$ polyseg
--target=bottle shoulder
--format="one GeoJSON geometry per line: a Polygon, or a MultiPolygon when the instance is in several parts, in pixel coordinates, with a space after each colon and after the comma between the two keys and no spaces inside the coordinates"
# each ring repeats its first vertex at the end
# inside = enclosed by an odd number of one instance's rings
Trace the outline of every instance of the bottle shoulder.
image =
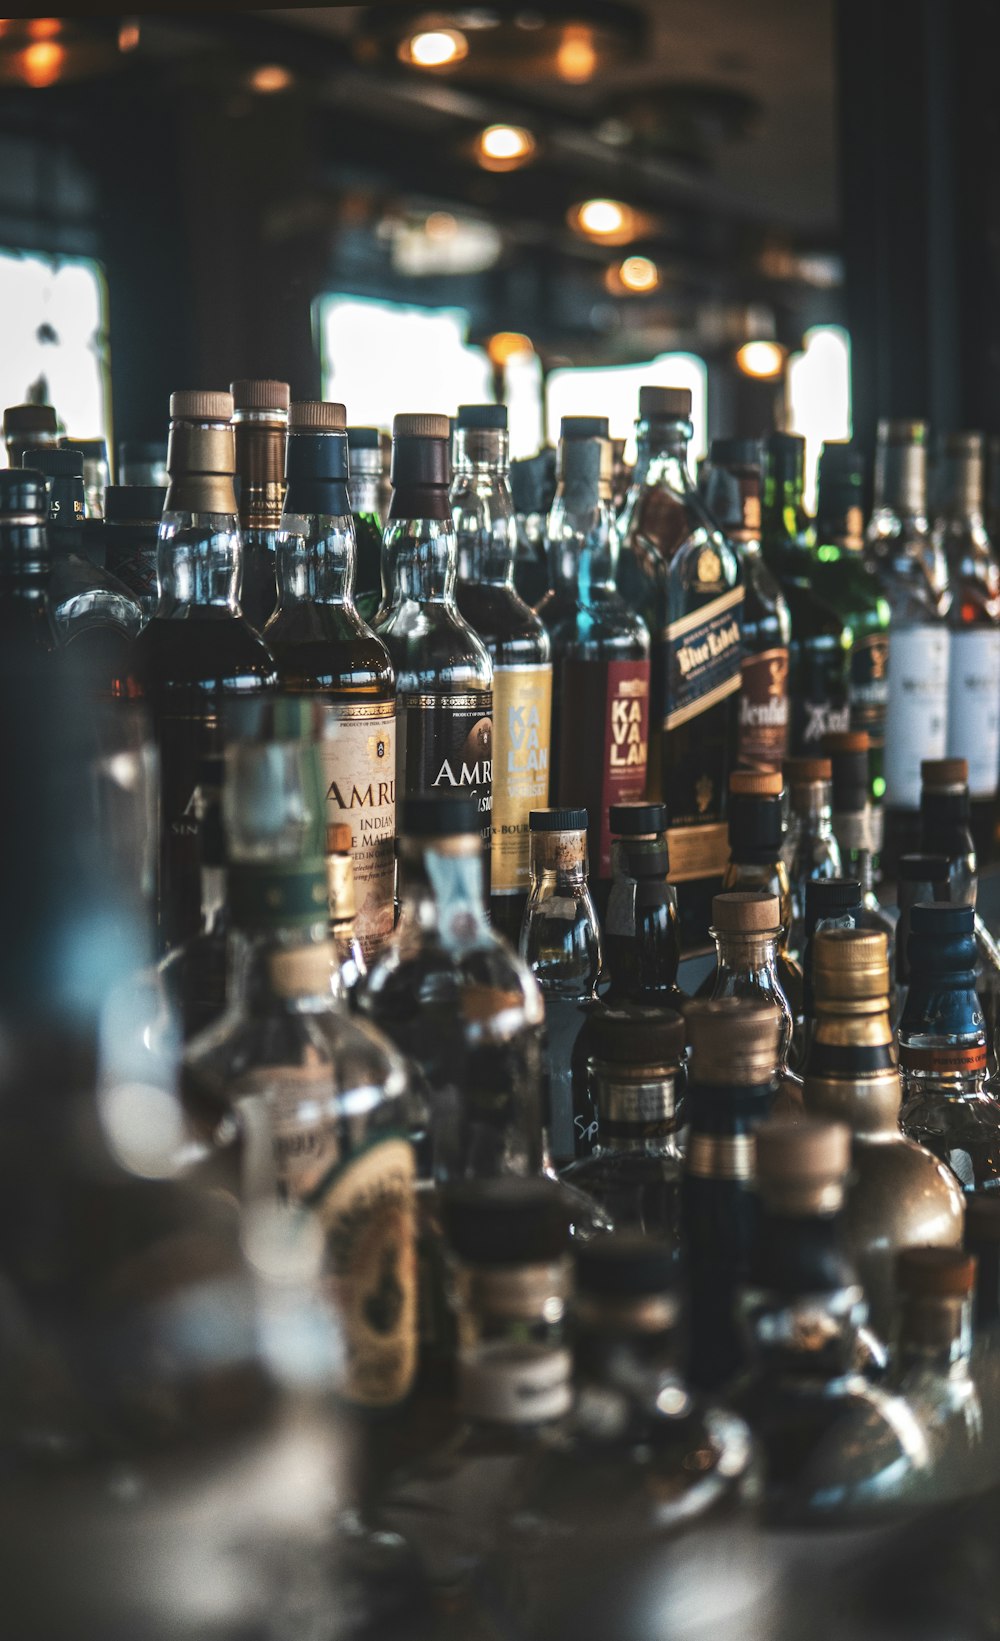
{"type": "Polygon", "coordinates": [[[485,645],[455,608],[436,601],[425,602],[405,601],[392,607],[373,624],[376,636],[384,643],[396,671],[397,690],[434,688],[435,684],[462,685],[468,689],[488,691],[492,687],[493,673],[492,662],[485,645]]]}
{"type": "Polygon", "coordinates": [[[459,581],[456,590],[456,602],[463,617],[487,648],[495,664],[532,663],[543,665],[551,656],[551,642],[543,620],[511,587],[492,584],[476,584],[459,581]]]}
{"type": "MultiPolygon", "coordinates": [[[[585,605],[550,590],[536,609],[551,637],[554,658],[578,652],[588,655],[603,650],[618,652],[621,658],[643,659],[649,654],[650,634],[644,620],[632,611],[618,595],[609,590],[585,605]]],[[[617,658],[615,654],[609,654],[609,659],[617,658]]]]}
{"type": "Polygon", "coordinates": [[[342,607],[302,603],[276,609],[264,628],[263,637],[276,660],[280,681],[287,687],[315,686],[319,690],[364,690],[391,697],[396,681],[388,648],[355,612],[345,612],[342,607]]]}
{"type": "Polygon", "coordinates": [[[162,616],[154,614],[131,646],[131,671],[143,693],[153,697],[190,687],[241,696],[274,688],[278,679],[273,655],[245,617],[224,606],[187,606],[187,615],[162,616]]]}

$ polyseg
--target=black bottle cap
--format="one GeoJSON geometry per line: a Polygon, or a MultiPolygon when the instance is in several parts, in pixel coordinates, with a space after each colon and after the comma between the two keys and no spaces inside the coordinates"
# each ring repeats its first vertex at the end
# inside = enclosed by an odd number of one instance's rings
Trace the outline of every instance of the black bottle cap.
{"type": "Polygon", "coordinates": [[[48,515],[48,495],[45,474],[35,469],[13,468],[0,471],[0,517],[23,517],[28,516],[44,521],[48,515]]]}
{"type": "Polygon", "coordinates": [[[690,389],[647,385],[640,387],[638,405],[639,417],[644,420],[689,420],[692,412],[692,395],[690,389]]]}
{"type": "Polygon", "coordinates": [[[814,926],[817,921],[861,910],[861,886],[858,880],[832,878],[824,880],[807,880],[805,891],[805,919],[807,926],[814,926]]]}
{"type": "Polygon", "coordinates": [[[729,437],[713,439],[710,448],[710,463],[723,467],[750,467],[760,469],[762,462],[762,447],[759,439],[729,437]]]}
{"type": "Polygon", "coordinates": [[[529,831],[540,832],[586,831],[588,824],[588,816],[585,808],[546,808],[533,810],[529,814],[529,831]]]}
{"type": "MultiPolygon", "coordinates": [[[[347,482],[349,470],[348,438],[343,431],[317,432],[292,430],[286,441],[285,474],[289,485],[317,486],[320,494],[326,485],[342,486],[347,482]]],[[[317,512],[323,508],[293,506],[288,511],[317,512]]]]}
{"type": "Polygon", "coordinates": [[[507,1266],[549,1262],[559,1258],[569,1251],[569,1221],[566,1200],[555,1181],[506,1178],[465,1182],[445,1187],[442,1192],[442,1215],[446,1237],[456,1257],[469,1264],[507,1266]]]}
{"type": "Polygon", "coordinates": [[[975,909],[969,904],[937,901],[915,904],[910,910],[910,922],[911,940],[914,935],[950,937],[966,934],[973,935],[975,923],[975,909]]]}
{"type": "MultiPolygon", "coordinates": [[[[927,974],[954,979],[961,977],[971,986],[975,976],[976,946],[974,930],[975,912],[973,907],[963,903],[941,902],[925,902],[914,904],[909,913],[909,933],[905,950],[911,975],[927,974]]],[[[911,988],[910,1001],[914,995],[911,988]]]]}
{"type": "Polygon", "coordinates": [[[73,449],[46,447],[29,447],[22,453],[22,466],[36,469],[49,477],[83,478],[83,453],[78,449],[73,449]]]}
{"type": "Polygon", "coordinates": [[[477,800],[469,795],[433,794],[416,794],[403,798],[401,834],[404,838],[429,839],[480,833],[483,827],[477,800]]]}
{"type": "Polygon", "coordinates": [[[782,805],[780,796],[731,793],[729,798],[728,831],[731,859],[738,864],[767,864],[778,859],[782,838],[782,805]]]}
{"type": "Polygon", "coordinates": [[[508,412],[505,404],[478,404],[476,405],[459,405],[454,424],[457,429],[471,428],[476,429],[506,431],[508,426],[508,412]]]}
{"type": "Polygon", "coordinates": [[[114,485],[106,487],[104,499],[104,517],[106,523],[158,523],[165,505],[166,491],[165,487],[151,486],[114,485]]]}
{"type": "Polygon", "coordinates": [[[677,1285],[677,1266],[669,1243],[627,1230],[594,1238],[580,1247],[575,1264],[577,1287],[581,1293],[615,1299],[661,1294],[677,1285]]]}
{"type": "Polygon", "coordinates": [[[824,737],[823,750],[830,760],[832,769],[832,806],[834,811],[845,814],[860,812],[870,802],[869,779],[870,736],[865,732],[835,732],[824,737]]]}
{"type": "Polygon", "coordinates": [[[563,416],[560,425],[560,439],[568,441],[594,439],[607,439],[609,435],[609,422],[607,417],[563,416]]]}
{"type": "Polygon", "coordinates": [[[107,461],[107,444],[103,438],[89,438],[81,439],[65,436],[59,440],[59,447],[63,449],[77,449],[87,458],[107,461]]]}
{"type": "Polygon", "coordinates": [[[971,812],[969,790],[945,790],[923,787],[921,795],[920,808],[923,825],[931,828],[952,825],[969,821],[971,812]]]}
{"type": "Polygon", "coordinates": [[[683,1054],[686,1040],[685,1024],[681,1015],[674,1010],[636,1005],[617,1007],[600,1002],[590,1013],[588,1027],[595,1057],[617,1064],[677,1064],[683,1054]]]}
{"type": "Polygon", "coordinates": [[[766,461],[769,472],[778,482],[797,482],[803,479],[805,464],[805,439],[800,435],[783,432],[772,432],[766,440],[766,461]]]}
{"type": "Polygon", "coordinates": [[[510,465],[510,484],[515,513],[523,516],[547,514],[551,506],[556,486],[556,453],[554,449],[547,449],[530,458],[512,461],[510,465]]]}
{"type": "Polygon", "coordinates": [[[906,882],[929,883],[947,882],[950,874],[950,865],[947,855],[932,853],[910,853],[899,857],[897,868],[897,880],[906,882]]]}
{"type": "Polygon", "coordinates": [[[391,480],[394,488],[424,487],[449,488],[451,476],[449,419],[439,414],[399,414],[394,418],[391,465],[391,480]]]}
{"type": "Polygon", "coordinates": [[[665,804],[656,802],[652,803],[632,802],[612,805],[609,810],[609,826],[612,835],[620,837],[633,837],[660,833],[665,831],[667,826],[667,812],[665,804]]]}
{"type": "Polygon", "coordinates": [[[377,427],[367,426],[348,426],[346,430],[349,449],[370,449],[381,450],[381,438],[380,431],[377,427]]]}

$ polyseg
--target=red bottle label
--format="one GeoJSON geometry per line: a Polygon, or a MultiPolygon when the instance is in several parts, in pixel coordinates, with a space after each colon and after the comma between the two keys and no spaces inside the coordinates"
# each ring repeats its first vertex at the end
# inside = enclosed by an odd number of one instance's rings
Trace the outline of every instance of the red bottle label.
{"type": "MultiPolygon", "coordinates": [[[[615,661],[608,664],[604,744],[603,787],[600,806],[599,857],[597,876],[610,877],[610,843],[609,808],[613,805],[643,798],[645,792],[648,757],[649,722],[649,661],[615,661]]],[[[594,819],[592,815],[590,836],[594,836],[594,819]]]]}

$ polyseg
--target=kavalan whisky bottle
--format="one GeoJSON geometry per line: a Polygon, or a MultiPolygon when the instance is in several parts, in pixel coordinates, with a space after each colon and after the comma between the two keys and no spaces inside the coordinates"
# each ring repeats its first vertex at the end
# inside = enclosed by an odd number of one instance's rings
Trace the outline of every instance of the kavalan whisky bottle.
{"type": "Polygon", "coordinates": [[[242,606],[246,619],[260,632],[273,610],[276,598],[275,547],[281,520],[285,483],[285,441],[287,432],[290,391],[287,383],[268,380],[242,380],[231,383],[236,459],[236,485],[244,552],[242,606]]]}

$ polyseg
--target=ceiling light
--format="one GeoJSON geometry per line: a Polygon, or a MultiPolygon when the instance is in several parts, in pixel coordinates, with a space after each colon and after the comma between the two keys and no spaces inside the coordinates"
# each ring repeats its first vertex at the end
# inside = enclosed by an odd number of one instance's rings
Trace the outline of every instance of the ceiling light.
{"type": "Polygon", "coordinates": [[[58,80],[62,71],[66,55],[62,46],[51,40],[39,40],[25,48],[20,58],[21,76],[26,83],[34,88],[42,88],[53,84],[58,80]]]}
{"type": "Polygon", "coordinates": [[[33,18],[27,24],[27,32],[30,38],[37,41],[50,40],[58,37],[62,30],[60,19],[47,17],[33,18]]]}
{"type": "Polygon", "coordinates": [[[530,131],[522,127],[506,125],[492,125],[481,131],[476,144],[476,157],[479,164],[485,169],[493,171],[506,171],[515,169],[529,160],[536,151],[536,140],[530,131]]]}
{"type": "Polygon", "coordinates": [[[134,19],[128,19],[121,23],[118,36],[118,47],[123,54],[134,50],[138,47],[140,40],[140,31],[138,22],[134,19]]]}
{"type": "Polygon", "coordinates": [[[453,28],[441,28],[416,33],[401,43],[399,53],[401,59],[421,68],[437,68],[449,66],[463,60],[468,52],[468,44],[465,35],[453,28]]]}
{"type": "Polygon", "coordinates": [[[746,342],[736,352],[736,362],[739,369],[745,374],[751,377],[764,380],[777,378],[783,372],[786,356],[785,349],[778,343],[772,340],[757,339],[746,342]]]}
{"type": "Polygon", "coordinates": [[[486,344],[486,351],[491,363],[497,367],[505,365],[509,360],[517,356],[533,353],[535,348],[529,337],[522,333],[503,331],[491,335],[486,344]]]}
{"type": "Polygon", "coordinates": [[[649,258],[637,255],[628,257],[608,271],[611,277],[608,281],[609,287],[616,287],[633,294],[647,294],[657,289],[660,283],[659,271],[655,263],[649,258]]]}
{"type": "Polygon", "coordinates": [[[289,89],[293,82],[293,76],[290,70],[279,64],[263,64],[250,73],[248,84],[253,91],[263,94],[279,93],[289,89]]]}
{"type": "Polygon", "coordinates": [[[631,207],[615,200],[599,198],[586,201],[572,208],[569,214],[570,225],[588,238],[595,239],[607,244],[623,244],[634,238],[637,228],[636,214],[631,207]]]}
{"type": "Polygon", "coordinates": [[[568,24],[565,29],[555,57],[556,71],[560,78],[570,83],[584,83],[593,77],[597,64],[598,58],[592,29],[578,24],[568,24]]]}

